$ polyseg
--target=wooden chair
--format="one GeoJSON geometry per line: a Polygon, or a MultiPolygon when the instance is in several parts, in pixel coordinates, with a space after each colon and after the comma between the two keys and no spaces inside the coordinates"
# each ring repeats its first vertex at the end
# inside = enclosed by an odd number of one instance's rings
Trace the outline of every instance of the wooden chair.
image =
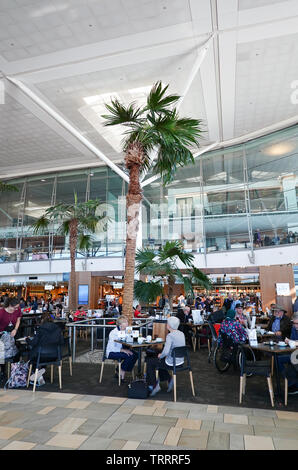
{"type": "Polygon", "coordinates": [[[173,348],[172,354],[173,360],[173,366],[168,366],[169,370],[173,370],[174,392],[174,402],[176,402],[177,394],[177,372],[180,372],[188,370],[189,372],[190,382],[192,391],[192,395],[195,396],[195,392],[194,387],[192,371],[190,363],[189,352],[187,346],[181,346],[183,347],[179,347],[173,348]],[[176,365],[176,360],[179,358],[184,358],[184,363],[180,365],[176,365]]]}
{"type": "Polygon", "coordinates": [[[248,361],[246,355],[247,349],[241,345],[239,345],[241,352],[241,363],[240,382],[239,401],[240,405],[242,402],[242,398],[245,394],[246,384],[246,377],[248,374],[266,377],[267,379],[268,388],[272,407],[274,407],[274,399],[272,382],[271,367],[271,361],[248,361]]]}
{"type": "MultiPolygon", "coordinates": [[[[101,368],[100,372],[99,383],[103,382],[102,381],[104,368],[105,361],[109,361],[116,366],[116,368],[118,375],[118,384],[120,387],[121,383],[121,367],[122,361],[121,359],[115,360],[117,359],[108,359],[106,356],[106,346],[104,351],[101,363],[101,368]]],[[[132,378],[134,381],[134,368],[131,373],[132,373],[132,378]]]]}

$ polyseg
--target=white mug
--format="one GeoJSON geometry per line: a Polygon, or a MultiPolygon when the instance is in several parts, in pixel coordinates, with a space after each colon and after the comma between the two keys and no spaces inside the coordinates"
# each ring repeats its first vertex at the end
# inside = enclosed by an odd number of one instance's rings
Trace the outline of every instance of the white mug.
{"type": "Polygon", "coordinates": [[[290,347],[291,348],[295,348],[296,346],[296,341],[292,340],[291,339],[288,343],[290,347]]]}
{"type": "Polygon", "coordinates": [[[147,335],[146,340],[147,342],[151,342],[152,338],[152,336],[151,335],[147,335]]]}
{"type": "Polygon", "coordinates": [[[137,339],[138,343],[138,344],[142,344],[144,340],[144,338],[142,337],[138,337],[138,341],[137,339]]]}

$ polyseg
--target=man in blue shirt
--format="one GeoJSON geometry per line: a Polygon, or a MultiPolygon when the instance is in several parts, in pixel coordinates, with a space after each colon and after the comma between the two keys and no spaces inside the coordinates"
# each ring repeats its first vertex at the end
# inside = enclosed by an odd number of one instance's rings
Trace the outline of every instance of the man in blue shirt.
{"type": "MultiPolygon", "coordinates": [[[[290,339],[286,338],[285,337],[285,341],[288,345],[290,341],[291,345],[294,340],[298,348],[298,312],[295,312],[292,318],[293,325],[291,331],[290,339]]],[[[292,363],[290,359],[291,355],[281,355],[277,357],[279,369],[282,374],[285,375],[285,365],[292,363]]],[[[288,394],[298,394],[298,376],[288,377],[288,383],[289,387],[288,390],[288,394]]]]}
{"type": "Polygon", "coordinates": [[[274,316],[271,318],[266,330],[274,332],[276,339],[280,340],[284,340],[285,338],[290,336],[292,326],[290,318],[286,314],[286,310],[281,306],[275,303],[271,309],[274,316]]]}

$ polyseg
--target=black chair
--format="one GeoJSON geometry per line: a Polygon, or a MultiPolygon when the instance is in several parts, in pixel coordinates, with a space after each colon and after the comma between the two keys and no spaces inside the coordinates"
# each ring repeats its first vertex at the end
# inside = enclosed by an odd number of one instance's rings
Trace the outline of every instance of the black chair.
{"type": "Polygon", "coordinates": [[[209,322],[208,325],[203,325],[201,330],[198,329],[197,328],[195,337],[197,341],[199,350],[201,347],[201,340],[203,339],[207,339],[208,353],[210,355],[211,344],[212,338],[212,334],[210,329],[209,322]],[[202,332],[203,329],[206,332],[202,332]]]}
{"type": "Polygon", "coordinates": [[[37,379],[38,370],[44,366],[51,365],[51,383],[53,383],[53,366],[56,365],[58,366],[59,376],[59,388],[62,389],[62,361],[61,346],[58,344],[52,344],[54,345],[40,346],[37,349],[37,356],[31,359],[30,362],[28,377],[27,382],[27,387],[28,389],[31,374],[32,370],[33,363],[36,363],[35,370],[35,374],[33,388],[33,392],[35,392],[37,379]]]}
{"type": "Polygon", "coordinates": [[[179,347],[173,348],[172,352],[173,362],[173,366],[168,366],[167,368],[173,372],[174,390],[174,402],[176,402],[177,393],[176,392],[176,378],[177,372],[181,372],[187,370],[189,370],[190,381],[191,385],[192,391],[193,396],[195,396],[195,392],[194,388],[192,371],[190,362],[189,353],[187,346],[181,346],[183,347],[179,347]],[[178,359],[179,358],[184,358],[184,363],[176,366],[176,359],[178,359]]]}
{"type": "Polygon", "coordinates": [[[61,355],[62,357],[62,361],[64,358],[68,358],[69,362],[69,368],[70,376],[72,376],[72,357],[70,344],[69,339],[71,338],[65,336],[64,339],[64,344],[62,347],[61,355]]]}
{"type": "Polygon", "coordinates": [[[253,361],[247,360],[249,352],[249,350],[240,343],[239,348],[241,352],[241,362],[240,383],[239,402],[241,405],[243,395],[245,395],[246,382],[246,378],[247,374],[252,375],[267,377],[267,381],[272,407],[274,407],[274,399],[272,382],[271,369],[271,360],[253,361]]]}
{"type": "MultiPolygon", "coordinates": [[[[211,360],[211,356],[214,355],[216,348],[218,340],[218,335],[215,328],[214,327],[213,323],[209,320],[208,321],[208,325],[210,330],[211,336],[211,344],[209,348],[208,361],[210,364],[211,360]]],[[[214,361],[214,356],[213,359],[214,361]]]]}

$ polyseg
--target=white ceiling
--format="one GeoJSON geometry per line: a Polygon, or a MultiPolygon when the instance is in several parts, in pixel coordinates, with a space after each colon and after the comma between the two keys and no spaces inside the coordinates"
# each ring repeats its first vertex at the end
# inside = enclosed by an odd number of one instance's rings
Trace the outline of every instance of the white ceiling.
{"type": "Polygon", "coordinates": [[[183,101],[179,111],[183,115],[202,119],[205,133],[201,143],[202,147],[215,143],[229,141],[266,128],[273,129],[283,126],[283,121],[296,120],[298,105],[291,102],[292,85],[298,78],[298,0],[0,0],[0,69],[5,77],[5,104],[0,104],[0,179],[26,174],[83,166],[103,164],[102,157],[121,165],[122,154],[104,138],[101,124],[85,101],[86,97],[115,93],[123,100],[127,99],[128,91],[150,86],[159,79],[170,84],[170,91],[183,95],[183,101]],[[27,87],[22,91],[8,79],[12,78],[27,87]],[[36,104],[36,98],[42,101],[41,105],[36,104]],[[204,45],[208,51],[202,55],[204,45]],[[65,121],[57,120],[57,114],[65,121]]]}

